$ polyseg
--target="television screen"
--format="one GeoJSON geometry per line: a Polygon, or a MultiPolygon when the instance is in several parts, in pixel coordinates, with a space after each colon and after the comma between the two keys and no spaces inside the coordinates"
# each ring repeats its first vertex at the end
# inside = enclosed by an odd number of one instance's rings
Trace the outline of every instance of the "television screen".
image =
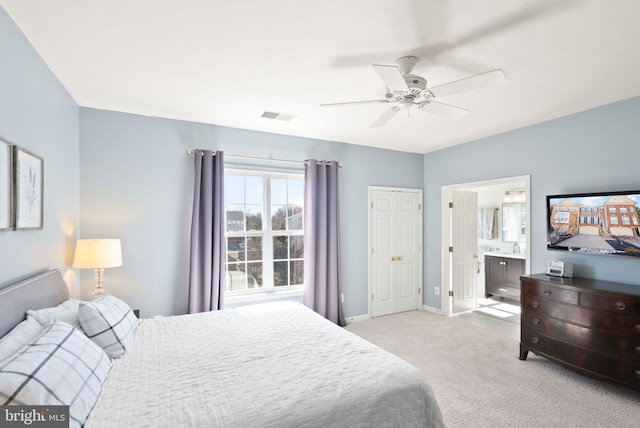
{"type": "Polygon", "coordinates": [[[580,253],[614,255],[627,255],[640,257],[640,190],[636,191],[572,194],[547,196],[547,210],[548,240],[547,247],[551,249],[574,251],[580,253]]]}

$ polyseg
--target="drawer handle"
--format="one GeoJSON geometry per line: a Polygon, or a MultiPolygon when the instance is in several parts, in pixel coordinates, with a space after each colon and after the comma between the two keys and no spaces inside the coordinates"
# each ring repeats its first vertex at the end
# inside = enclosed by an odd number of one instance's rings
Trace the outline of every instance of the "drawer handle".
{"type": "Polygon", "coordinates": [[[503,292],[507,292],[510,291],[506,288],[498,288],[499,291],[503,292]]]}
{"type": "MultiPolygon", "coordinates": [[[[540,323],[539,319],[535,318],[533,320],[533,324],[535,325],[539,325],[540,323]]],[[[638,352],[640,352],[640,347],[637,347],[638,352]]]]}
{"type": "Polygon", "coordinates": [[[626,309],[626,307],[625,303],[621,302],[616,302],[615,307],[617,308],[615,309],[621,310],[621,311],[626,309]]]}
{"type": "MultiPolygon", "coordinates": [[[[539,344],[540,340],[538,339],[540,338],[534,337],[533,336],[532,341],[535,344],[539,344]]],[[[640,373],[640,370],[638,370],[637,369],[636,374],[640,373]]]]}
{"type": "MultiPolygon", "coordinates": [[[[533,302],[532,303],[532,307],[537,309],[537,307],[538,309],[540,305],[539,302],[535,301],[533,302]]],[[[638,326],[640,326],[639,324],[638,326]]]]}
{"type": "Polygon", "coordinates": [[[635,327],[636,332],[640,333],[640,324],[636,324],[635,327]]]}
{"type": "Polygon", "coordinates": [[[543,293],[547,296],[550,296],[552,294],[551,290],[547,289],[545,289],[543,293]]]}
{"type": "Polygon", "coordinates": [[[636,346],[635,349],[636,353],[639,354],[640,354],[640,346],[636,346]]]}
{"type": "Polygon", "coordinates": [[[640,378],[640,370],[635,370],[635,373],[636,377],[640,378]]]}

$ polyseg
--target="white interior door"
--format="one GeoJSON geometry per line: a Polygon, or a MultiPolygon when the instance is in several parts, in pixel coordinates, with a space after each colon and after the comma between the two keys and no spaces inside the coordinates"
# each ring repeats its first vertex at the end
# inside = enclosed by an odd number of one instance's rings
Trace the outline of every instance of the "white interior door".
{"type": "Polygon", "coordinates": [[[397,303],[396,312],[402,312],[417,309],[419,305],[419,294],[421,275],[421,263],[420,250],[421,234],[419,225],[420,217],[420,202],[418,192],[396,192],[396,216],[397,220],[396,243],[396,252],[397,256],[396,267],[397,284],[396,289],[397,303]]]}
{"type": "Polygon", "coordinates": [[[395,279],[396,273],[394,231],[396,227],[395,212],[395,197],[393,191],[371,191],[371,220],[370,243],[371,249],[370,284],[372,296],[371,316],[380,316],[396,312],[396,296],[395,279]]]}
{"type": "Polygon", "coordinates": [[[370,264],[371,316],[378,316],[416,309],[420,306],[422,272],[421,241],[421,192],[413,190],[402,191],[396,190],[370,190],[371,209],[370,224],[370,264]]]}
{"type": "Polygon", "coordinates": [[[452,313],[457,313],[475,309],[477,304],[477,192],[452,191],[452,232],[451,236],[452,246],[452,288],[453,294],[452,313]]]}

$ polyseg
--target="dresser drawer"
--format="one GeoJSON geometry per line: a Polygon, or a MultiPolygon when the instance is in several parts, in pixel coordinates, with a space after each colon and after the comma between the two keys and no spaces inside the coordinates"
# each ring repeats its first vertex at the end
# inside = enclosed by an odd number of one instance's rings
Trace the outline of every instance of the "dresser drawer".
{"type": "Polygon", "coordinates": [[[620,380],[623,376],[623,365],[620,358],[605,354],[569,343],[560,341],[535,332],[526,328],[522,328],[522,343],[533,352],[539,351],[547,356],[554,358],[572,366],[592,373],[601,375],[608,378],[620,380]]]}
{"type": "Polygon", "coordinates": [[[634,337],[640,337],[640,318],[623,316],[608,312],[556,302],[548,299],[528,294],[522,295],[522,313],[530,312],[539,316],[545,315],[572,323],[603,330],[612,331],[620,335],[624,335],[634,337]]]}
{"type": "Polygon", "coordinates": [[[628,384],[636,387],[640,387],[640,363],[625,363],[622,368],[622,381],[628,384]]]}
{"type": "Polygon", "coordinates": [[[523,292],[535,296],[543,297],[544,298],[570,304],[577,305],[579,301],[578,298],[578,292],[559,288],[538,283],[535,284],[531,283],[523,283],[523,292]]]}
{"type": "Polygon", "coordinates": [[[623,336],[602,330],[598,330],[558,320],[544,315],[535,314],[528,311],[522,313],[521,323],[522,327],[532,331],[532,332],[575,344],[587,348],[596,349],[606,354],[631,360],[640,362],[640,337],[627,336],[623,336]]]}
{"type": "Polygon", "coordinates": [[[634,298],[630,296],[626,295],[617,296],[612,294],[605,296],[593,293],[582,293],[581,291],[579,298],[580,305],[586,307],[608,311],[618,314],[631,316],[640,317],[640,299],[634,298]]]}

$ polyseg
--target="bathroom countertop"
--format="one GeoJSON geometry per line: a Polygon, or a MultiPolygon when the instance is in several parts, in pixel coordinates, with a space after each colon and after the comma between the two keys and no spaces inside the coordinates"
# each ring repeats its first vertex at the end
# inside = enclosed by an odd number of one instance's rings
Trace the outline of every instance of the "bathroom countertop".
{"type": "Polygon", "coordinates": [[[485,251],[484,256],[490,256],[503,257],[519,259],[526,259],[526,254],[520,253],[495,252],[486,252],[485,251]]]}

